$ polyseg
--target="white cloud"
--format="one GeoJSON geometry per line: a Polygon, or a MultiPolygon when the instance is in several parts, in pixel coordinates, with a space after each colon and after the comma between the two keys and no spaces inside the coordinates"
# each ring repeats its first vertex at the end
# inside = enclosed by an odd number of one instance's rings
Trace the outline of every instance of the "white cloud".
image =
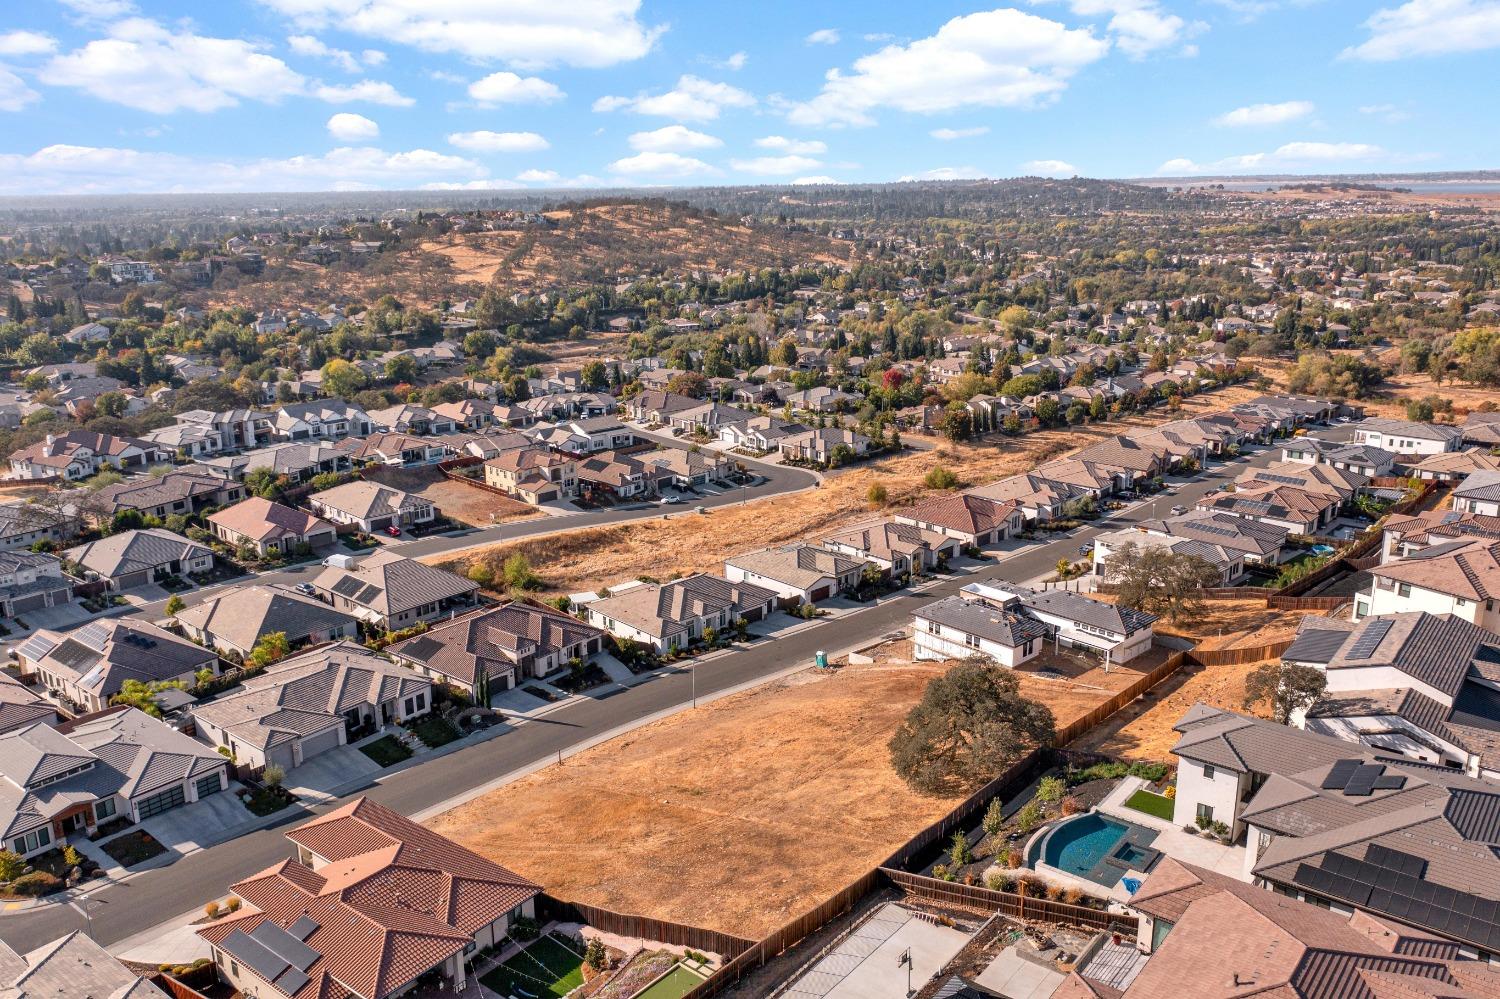
{"type": "Polygon", "coordinates": [[[129,0],[58,0],[65,6],[81,17],[88,20],[108,20],[135,13],[137,9],[129,0]]]}
{"type": "Polygon", "coordinates": [[[933,138],[943,141],[949,141],[986,135],[991,129],[987,126],[976,126],[958,129],[950,128],[936,128],[929,133],[933,138]]]}
{"type": "Polygon", "coordinates": [[[1479,51],[1500,46],[1500,4],[1492,0],[1410,0],[1398,7],[1378,10],[1363,23],[1372,35],[1366,42],[1343,50],[1342,57],[1374,61],[1390,61],[1406,57],[1479,51]]]}
{"type": "Polygon", "coordinates": [[[837,184],[841,182],[836,179],[826,175],[813,175],[796,178],[790,182],[793,185],[822,185],[837,184]]]}
{"type": "Polygon", "coordinates": [[[336,189],[407,188],[437,181],[483,178],[484,168],[470,160],[423,149],[390,152],[371,147],[338,147],[322,155],[295,156],[283,159],[219,160],[122,148],[53,145],[29,154],[0,154],[0,194],[135,193],[191,191],[298,191],[336,189]]]}
{"type": "Polygon", "coordinates": [[[872,112],[884,106],[907,112],[932,113],[968,106],[1030,107],[1056,98],[1076,71],[1106,56],[1110,44],[1087,28],[1071,29],[1055,21],[1009,8],[958,16],[943,24],[934,35],[906,44],[892,44],[856,60],[850,73],[830,70],[819,96],[791,108],[788,119],[798,125],[872,125],[872,112]]]}
{"type": "Polygon", "coordinates": [[[650,51],[665,27],[648,27],[638,19],[640,0],[569,0],[565,3],[543,3],[532,0],[260,0],[265,5],[281,13],[307,31],[330,27],[431,52],[449,53],[482,62],[498,61],[522,68],[562,65],[601,68],[640,58],[650,51]]]}
{"type": "MultiPolygon", "coordinates": [[[[1081,17],[1108,17],[1105,27],[1119,49],[1134,59],[1140,59],[1158,50],[1172,46],[1208,27],[1200,22],[1191,23],[1163,8],[1157,0],[1069,0],[1070,11],[1081,17]]],[[[1183,54],[1196,56],[1196,46],[1187,46],[1183,54]]],[[[1030,0],[1033,4],[1050,2],[1050,0],[1030,0]]]]}
{"type": "Polygon", "coordinates": [[[972,166],[945,166],[932,169],[916,175],[906,175],[899,178],[899,182],[904,182],[928,180],[945,180],[978,179],[984,175],[976,168],[972,166]]]}
{"type": "Polygon", "coordinates": [[[306,80],[279,59],[260,51],[260,47],[244,40],[199,36],[187,30],[175,33],[148,19],[132,18],[110,26],[107,37],[91,41],[78,50],[53,57],[40,73],[43,83],[80,89],[100,99],[155,113],[167,113],[181,110],[210,111],[238,104],[242,98],[273,102],[304,91],[306,80]]]}
{"type": "Polygon", "coordinates": [[[580,188],[585,187],[593,188],[611,186],[611,182],[589,174],[581,174],[574,177],[565,177],[551,170],[530,169],[519,173],[516,179],[523,182],[540,184],[550,187],[580,188]]]}
{"type": "Polygon", "coordinates": [[[727,84],[708,81],[692,75],[683,75],[673,89],[658,95],[638,94],[634,97],[612,96],[601,97],[593,103],[593,110],[600,112],[626,110],[639,114],[669,117],[689,121],[707,121],[716,119],[724,107],[750,107],[756,103],[755,98],[745,91],[727,84]]]}
{"type": "Polygon", "coordinates": [[[1260,103],[1238,108],[1217,117],[1213,120],[1214,124],[1227,127],[1245,127],[1278,125],[1304,118],[1314,113],[1316,107],[1312,102],[1300,100],[1275,103],[1260,103]]]}
{"type": "Polygon", "coordinates": [[[1029,161],[1023,164],[1021,168],[1026,174],[1043,177],[1060,178],[1067,178],[1077,176],[1079,172],[1078,168],[1068,162],[1055,159],[1043,159],[1029,161]]]}
{"type": "Polygon", "coordinates": [[[26,30],[17,30],[0,34],[0,56],[22,56],[52,53],[57,47],[57,41],[48,34],[26,30]]]}
{"type": "Polygon", "coordinates": [[[482,179],[465,182],[432,182],[422,185],[423,190],[443,191],[486,190],[507,190],[520,188],[524,186],[517,181],[500,178],[495,179],[482,179]]]}
{"type": "Polygon", "coordinates": [[[737,170],[748,173],[779,176],[801,173],[822,165],[821,161],[806,156],[796,155],[758,157],[749,159],[733,159],[730,164],[737,170]]]}
{"type": "Polygon", "coordinates": [[[1409,120],[1412,116],[1410,112],[1403,107],[1396,104],[1387,103],[1385,104],[1366,105],[1358,108],[1359,113],[1366,115],[1378,117],[1390,124],[1395,124],[1409,120]]]}
{"type": "Polygon", "coordinates": [[[1202,164],[1188,158],[1174,158],[1163,163],[1156,172],[1163,175],[1235,173],[1240,172],[1262,172],[1322,166],[1332,164],[1399,159],[1380,146],[1362,143],[1298,141],[1284,144],[1273,151],[1238,155],[1202,164]]]}
{"type": "Polygon", "coordinates": [[[38,99],[40,95],[30,88],[19,76],[0,66],[0,111],[19,111],[38,99]]]}
{"type": "Polygon", "coordinates": [[[404,107],[413,105],[415,100],[399,93],[393,85],[381,81],[364,80],[348,85],[318,85],[313,88],[312,95],[329,103],[343,103],[364,102],[396,107],[404,107]]]}
{"type": "Polygon", "coordinates": [[[451,133],[446,137],[449,144],[466,150],[478,152],[495,152],[508,153],[541,151],[550,148],[550,144],[542,135],[532,132],[500,132],[481,130],[477,131],[451,133]]]}
{"type": "Polygon", "coordinates": [[[775,150],[785,153],[794,154],[824,154],[827,150],[826,143],[816,140],[798,140],[776,135],[772,135],[755,139],[754,143],[757,147],[775,150]]]}
{"type": "Polygon", "coordinates": [[[326,122],[327,131],[335,138],[345,141],[360,141],[372,139],[379,135],[379,127],[376,122],[364,116],[352,113],[343,112],[332,115],[326,122]]]}
{"type": "Polygon", "coordinates": [[[565,96],[562,90],[550,82],[537,77],[522,77],[509,71],[500,71],[473,82],[468,87],[468,94],[483,106],[525,103],[550,103],[561,99],[565,96]]]}
{"type": "Polygon", "coordinates": [[[676,151],[717,148],[723,145],[723,141],[714,136],[690,129],[682,125],[670,125],[654,130],[633,133],[628,140],[630,147],[638,151],[676,151]]]}
{"type": "Polygon", "coordinates": [[[734,53],[718,64],[719,68],[726,69],[732,71],[738,71],[744,68],[748,60],[747,52],[739,51],[734,53]]]}
{"type": "Polygon", "coordinates": [[[361,68],[359,60],[349,51],[330,47],[313,35],[294,35],[287,38],[288,45],[292,52],[299,55],[327,60],[349,73],[358,73],[361,68]]]}
{"type": "Polygon", "coordinates": [[[360,57],[364,64],[371,67],[377,67],[383,65],[387,60],[387,54],[383,51],[376,49],[366,49],[361,52],[360,57]]]}
{"type": "Polygon", "coordinates": [[[710,165],[699,159],[672,152],[654,152],[648,151],[615,161],[608,166],[611,171],[619,174],[665,178],[679,178],[718,172],[710,165]]]}
{"type": "Polygon", "coordinates": [[[834,28],[826,28],[813,31],[804,38],[805,43],[811,45],[833,45],[839,43],[841,39],[841,34],[839,30],[834,28]]]}
{"type": "Polygon", "coordinates": [[[562,179],[556,171],[535,169],[528,169],[518,174],[517,179],[523,182],[534,183],[552,183],[562,179]]]}

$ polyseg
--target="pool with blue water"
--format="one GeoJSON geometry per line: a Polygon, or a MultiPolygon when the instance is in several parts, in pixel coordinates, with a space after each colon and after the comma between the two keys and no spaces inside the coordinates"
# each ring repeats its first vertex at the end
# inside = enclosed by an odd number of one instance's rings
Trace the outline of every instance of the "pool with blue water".
{"type": "Polygon", "coordinates": [[[1161,854],[1148,845],[1157,837],[1154,831],[1110,818],[1098,813],[1090,813],[1063,821],[1049,831],[1041,845],[1039,861],[1049,866],[1107,887],[1114,887],[1129,870],[1149,871],[1161,854]]]}

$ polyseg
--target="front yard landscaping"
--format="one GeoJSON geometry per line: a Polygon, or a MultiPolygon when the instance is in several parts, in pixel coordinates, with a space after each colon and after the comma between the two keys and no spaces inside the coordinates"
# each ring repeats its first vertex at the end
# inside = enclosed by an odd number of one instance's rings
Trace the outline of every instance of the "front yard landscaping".
{"type": "Polygon", "coordinates": [[[506,962],[481,977],[481,984],[503,996],[521,995],[563,997],[583,984],[583,956],[553,935],[538,939],[506,962]]]}
{"type": "Polygon", "coordinates": [[[241,798],[247,809],[257,816],[266,816],[287,807],[295,801],[296,797],[280,786],[255,788],[241,798]]]}
{"type": "Polygon", "coordinates": [[[99,845],[101,849],[123,867],[128,868],[151,859],[165,852],[166,848],[145,830],[136,830],[99,845]]]}
{"type": "Polygon", "coordinates": [[[557,687],[572,694],[577,694],[611,682],[607,675],[596,663],[587,663],[576,669],[572,669],[551,681],[557,687]]]}
{"type": "Polygon", "coordinates": [[[459,730],[445,718],[435,715],[428,715],[410,724],[409,729],[430,748],[436,748],[447,744],[461,737],[459,730]]]}
{"type": "Polygon", "coordinates": [[[393,735],[387,735],[359,747],[360,751],[384,769],[407,760],[412,756],[412,752],[393,735]]]}

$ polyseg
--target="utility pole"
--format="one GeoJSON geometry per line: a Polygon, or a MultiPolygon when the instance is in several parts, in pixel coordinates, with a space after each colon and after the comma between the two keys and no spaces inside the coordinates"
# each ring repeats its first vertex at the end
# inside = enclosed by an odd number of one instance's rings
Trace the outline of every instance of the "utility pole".
{"type": "Polygon", "coordinates": [[[910,948],[908,947],[903,952],[898,959],[898,968],[904,965],[907,971],[908,984],[906,992],[908,999],[915,994],[912,984],[912,957],[910,948]]]}

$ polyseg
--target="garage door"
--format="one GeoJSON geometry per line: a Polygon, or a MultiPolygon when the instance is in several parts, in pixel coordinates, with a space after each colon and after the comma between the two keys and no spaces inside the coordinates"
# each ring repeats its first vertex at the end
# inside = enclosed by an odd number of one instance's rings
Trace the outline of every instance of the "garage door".
{"type": "Polygon", "coordinates": [[[826,599],[831,595],[831,587],[827,586],[822,586],[813,590],[811,594],[812,601],[815,602],[826,599]]]}
{"type": "Polygon", "coordinates": [[[15,600],[12,605],[13,613],[17,614],[45,608],[47,604],[47,593],[37,593],[15,600]]]}
{"type": "Polygon", "coordinates": [[[740,615],[748,622],[755,622],[761,620],[764,612],[763,607],[757,606],[753,608],[748,608],[740,615]]]}
{"type": "Polygon", "coordinates": [[[223,783],[220,773],[215,773],[199,779],[195,784],[196,796],[200,800],[223,790],[223,783]]]}
{"type": "Polygon", "coordinates": [[[337,729],[332,729],[304,739],[301,745],[303,763],[338,746],[339,733],[337,729]]]}
{"type": "Polygon", "coordinates": [[[170,810],[185,803],[185,792],[183,786],[179,785],[143,799],[137,805],[139,817],[143,820],[170,810]]]}

